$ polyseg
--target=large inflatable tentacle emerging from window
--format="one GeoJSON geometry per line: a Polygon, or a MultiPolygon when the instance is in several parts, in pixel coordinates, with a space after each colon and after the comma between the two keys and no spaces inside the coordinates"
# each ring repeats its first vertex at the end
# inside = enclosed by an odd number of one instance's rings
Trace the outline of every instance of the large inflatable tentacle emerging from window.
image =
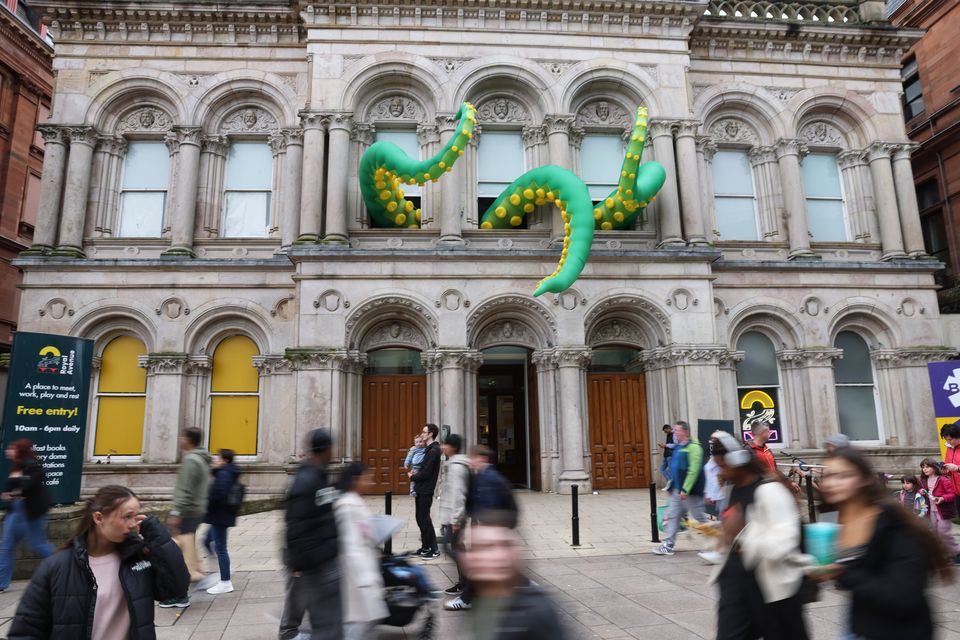
{"type": "Polygon", "coordinates": [[[652,161],[640,164],[640,159],[645,145],[648,114],[646,107],[639,107],[621,170],[617,188],[594,209],[594,216],[596,227],[603,230],[616,229],[630,229],[649,203],[654,200],[656,194],[665,182],[666,174],[662,165],[652,161]]]}
{"type": "MultiPolygon", "coordinates": [[[[446,172],[451,171],[454,164],[464,151],[477,123],[474,105],[464,102],[456,113],[458,124],[453,136],[432,158],[420,161],[412,159],[395,144],[384,141],[373,143],[362,156],[359,167],[359,180],[362,194],[368,213],[378,228],[420,228],[421,210],[415,209],[412,201],[406,200],[403,185],[422,185],[429,181],[435,182],[446,172]]],[[[333,158],[333,162],[342,162],[341,158],[333,158]]]]}
{"type": "Polygon", "coordinates": [[[580,178],[570,171],[559,166],[547,165],[528,171],[518,178],[500,195],[483,216],[481,228],[488,229],[498,228],[507,229],[519,226],[525,215],[533,211],[536,206],[551,203],[560,209],[564,224],[563,248],[556,270],[538,284],[533,296],[538,296],[546,292],[560,293],[570,287],[580,274],[589,255],[594,233],[594,221],[591,213],[593,206],[587,187],[580,178]]]}

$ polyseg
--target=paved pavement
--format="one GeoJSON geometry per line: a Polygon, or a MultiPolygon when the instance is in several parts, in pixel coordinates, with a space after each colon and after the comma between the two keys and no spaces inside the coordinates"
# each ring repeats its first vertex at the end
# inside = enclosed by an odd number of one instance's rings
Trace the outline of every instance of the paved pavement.
{"type": "MultiPolygon", "coordinates": [[[[657,557],[650,554],[649,508],[646,491],[619,491],[581,497],[581,548],[571,548],[570,497],[535,493],[519,495],[528,568],[532,578],[552,593],[573,638],[641,638],[653,640],[692,640],[714,638],[716,599],[715,589],[706,584],[709,568],[694,554],[706,542],[695,534],[681,534],[675,557],[657,557]]],[[[184,611],[157,609],[158,640],[215,639],[242,640],[275,638],[282,605],[283,579],[278,552],[282,528],[280,511],[244,516],[229,540],[236,592],[222,596],[194,593],[192,606],[184,611]]],[[[960,584],[935,587],[930,598],[938,624],[938,640],[960,640],[960,584]]],[[[843,613],[843,596],[829,590],[806,611],[812,636],[815,640],[836,638],[843,613]]],[[[394,514],[407,522],[394,541],[395,551],[419,547],[411,497],[403,496],[394,499],[394,514]]],[[[465,613],[442,612],[438,602],[435,606],[439,623],[436,639],[463,638],[465,613]]],[[[4,636],[26,582],[15,582],[8,592],[0,594],[0,636],[4,636]]],[[[445,560],[422,561],[438,588],[446,588],[456,568],[445,560]]],[[[416,623],[405,629],[382,629],[380,638],[417,638],[416,623]]],[[[382,512],[383,498],[369,498],[371,512],[382,512]]],[[[215,559],[208,558],[208,569],[215,569],[215,559]]]]}

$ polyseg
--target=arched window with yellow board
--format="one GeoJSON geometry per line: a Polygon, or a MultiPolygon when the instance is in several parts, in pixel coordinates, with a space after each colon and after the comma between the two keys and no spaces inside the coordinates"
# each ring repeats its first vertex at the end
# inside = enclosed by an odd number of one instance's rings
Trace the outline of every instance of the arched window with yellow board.
{"type": "Polygon", "coordinates": [[[770,444],[779,444],[786,441],[782,419],[782,397],[777,358],[775,347],[768,337],[758,331],[749,331],[742,334],[737,341],[737,350],[744,352],[744,358],[736,364],[736,373],[741,437],[747,439],[752,438],[752,430],[754,425],[760,422],[766,422],[771,428],[770,444]]]}
{"type": "Polygon", "coordinates": [[[222,340],[214,350],[210,394],[209,448],[213,452],[223,448],[231,449],[238,455],[256,455],[258,451],[259,395],[259,372],[253,365],[252,358],[260,353],[256,344],[246,336],[236,335],[222,340]]]}
{"type": "Polygon", "coordinates": [[[120,336],[111,340],[102,351],[96,396],[97,408],[93,447],[93,456],[138,456],[142,455],[146,392],[146,370],[140,367],[138,358],[148,353],[143,342],[132,336],[120,336]]]}

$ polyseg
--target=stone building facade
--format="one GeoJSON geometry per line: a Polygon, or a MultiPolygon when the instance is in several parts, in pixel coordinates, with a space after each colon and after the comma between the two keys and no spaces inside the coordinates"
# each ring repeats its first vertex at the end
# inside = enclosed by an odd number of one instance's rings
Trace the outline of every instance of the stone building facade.
{"type": "Polygon", "coordinates": [[[263,0],[212,10],[206,3],[40,2],[57,42],[54,116],[40,130],[46,140],[45,183],[33,247],[16,262],[24,271],[22,328],[91,337],[102,364],[93,384],[86,486],[120,479],[158,494],[170,489],[180,427],[199,424],[213,448],[229,445],[245,456],[255,492],[278,492],[309,428],[329,425],[338,443],[338,459],[362,459],[376,467],[378,489],[406,490],[396,467],[424,419],[496,448],[498,464],[516,484],[549,491],[637,486],[654,479],[660,425],[673,420],[728,419],[741,426],[771,416],[784,449],[811,452],[830,434],[843,429],[891,468],[937,446],[929,397],[926,363],[953,355],[942,343],[933,273],[939,265],[924,250],[900,100],[899,59],[921,34],[888,26],[880,1],[786,4],[706,2],[564,3],[313,3],[263,0]],[[597,231],[589,264],[574,287],[560,295],[530,296],[536,282],[554,268],[563,223],[550,211],[534,213],[523,230],[481,231],[477,221],[490,197],[525,169],[550,162],[575,169],[597,190],[616,182],[624,135],[639,104],[651,112],[647,155],[666,166],[668,178],[656,202],[632,231],[597,231]],[[451,173],[419,190],[422,230],[372,229],[360,198],[356,175],[359,156],[375,139],[389,140],[425,158],[452,136],[456,107],[467,99],[478,107],[479,134],[451,173]]]}

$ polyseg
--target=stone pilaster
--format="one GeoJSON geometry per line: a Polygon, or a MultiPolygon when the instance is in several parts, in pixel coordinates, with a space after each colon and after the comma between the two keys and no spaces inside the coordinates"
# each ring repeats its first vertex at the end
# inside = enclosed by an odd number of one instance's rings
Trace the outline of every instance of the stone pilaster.
{"type": "Polygon", "coordinates": [[[870,218],[875,218],[875,212],[868,210],[867,205],[868,201],[867,186],[863,173],[868,170],[865,151],[859,150],[852,150],[840,153],[837,157],[842,177],[847,211],[855,240],[863,242],[875,242],[879,240],[879,232],[875,227],[875,222],[870,218]]]}
{"type": "Polygon", "coordinates": [[[779,168],[775,149],[771,147],[755,147],[750,148],[749,155],[753,173],[754,185],[758,206],[760,234],[761,239],[766,240],[782,241],[785,236],[782,229],[784,223],[782,197],[778,178],[779,168]]]}
{"type": "MultiPolygon", "coordinates": [[[[440,223],[440,243],[450,245],[463,245],[464,241],[462,237],[462,222],[465,202],[469,195],[466,187],[469,182],[468,169],[473,168],[475,174],[475,155],[470,154],[454,164],[452,170],[437,184],[441,197],[441,203],[439,215],[440,223]],[[468,167],[471,162],[474,166],[468,167]]],[[[441,114],[436,117],[436,121],[441,145],[447,144],[453,137],[457,124],[454,114],[441,114]]],[[[477,189],[474,181],[472,189],[477,189]]]]}
{"type": "MultiPolygon", "coordinates": [[[[201,221],[200,230],[207,237],[218,237],[221,226],[226,161],[228,150],[227,136],[215,135],[201,138],[201,168],[202,178],[198,195],[201,221]]],[[[171,141],[171,146],[178,147],[175,141],[171,141]]]]}
{"type": "Polygon", "coordinates": [[[904,251],[903,238],[897,203],[897,195],[894,185],[894,179],[891,163],[891,154],[896,146],[888,143],[874,142],[867,150],[867,157],[869,161],[878,212],[882,250],[882,261],[907,257],[904,251]]]}
{"type": "Polygon", "coordinates": [[[205,387],[203,379],[210,369],[210,359],[204,356],[194,356],[184,353],[153,353],[139,357],[139,366],[147,370],[147,386],[144,433],[143,461],[151,463],[174,463],[177,459],[179,448],[178,444],[180,432],[188,426],[204,427],[201,407],[207,405],[204,401],[205,387]]]}
{"type": "Polygon", "coordinates": [[[562,470],[560,458],[560,447],[557,381],[557,357],[551,348],[550,350],[535,351],[530,358],[536,370],[538,393],[538,406],[541,443],[541,481],[543,489],[555,489],[558,485],[559,476],[562,470]]]}
{"type": "Polygon", "coordinates": [[[127,149],[127,141],[121,136],[101,136],[98,141],[97,158],[95,162],[96,169],[94,173],[95,182],[92,188],[88,205],[88,220],[85,226],[88,234],[103,237],[110,237],[118,231],[119,215],[118,198],[122,165],[127,149]]]}
{"type": "Polygon", "coordinates": [[[901,225],[906,252],[912,257],[917,258],[927,257],[927,252],[924,244],[911,162],[911,155],[918,145],[914,144],[901,144],[895,146],[892,160],[894,179],[901,225]]]}
{"type": "Polygon", "coordinates": [[[86,212],[91,179],[92,160],[98,137],[94,127],[78,126],[68,128],[70,147],[58,244],[52,255],[80,258],[86,257],[83,250],[83,235],[86,219],[86,212]]]}
{"type": "Polygon", "coordinates": [[[347,216],[347,200],[349,168],[345,159],[349,157],[351,132],[353,125],[352,113],[337,113],[329,115],[329,154],[336,161],[328,162],[326,210],[324,236],[324,243],[339,243],[344,244],[348,242],[347,216]]]}
{"type": "Polygon", "coordinates": [[[810,248],[810,239],[809,226],[803,187],[800,160],[807,152],[807,147],[798,139],[782,139],[777,142],[775,150],[780,171],[780,181],[783,193],[790,247],[789,259],[812,259],[817,258],[810,248]]]}
{"type": "MultiPolygon", "coordinates": [[[[574,115],[547,115],[544,119],[544,128],[546,133],[550,163],[568,169],[572,168],[570,148],[570,136],[575,120],[574,115]]],[[[552,242],[562,242],[564,231],[564,224],[560,210],[556,206],[551,206],[551,234],[552,242]]]]}
{"type": "Polygon", "coordinates": [[[324,151],[326,128],[329,122],[329,116],[311,112],[301,112],[300,117],[304,133],[300,209],[299,235],[295,243],[299,245],[318,242],[321,227],[322,196],[324,183],[324,151]]]}
{"type": "Polygon", "coordinates": [[[299,128],[286,128],[281,130],[281,139],[285,149],[282,172],[283,188],[280,221],[281,251],[285,251],[298,239],[299,233],[300,212],[301,208],[304,131],[299,128]]]}
{"type": "Polygon", "coordinates": [[[52,251],[56,245],[66,168],[68,135],[66,128],[56,125],[44,124],[37,127],[44,140],[44,158],[39,201],[37,213],[37,221],[31,246],[23,255],[40,255],[52,251]]]}
{"type": "MultiPolygon", "coordinates": [[[[440,183],[430,182],[420,187],[421,193],[421,229],[433,229],[440,218],[439,214],[441,195],[440,183]]],[[[421,157],[431,158],[439,151],[441,144],[441,136],[439,126],[434,123],[422,123],[417,126],[417,138],[421,151],[421,157]]]]}
{"type": "Polygon", "coordinates": [[[653,141],[654,157],[666,169],[666,179],[656,199],[660,226],[660,246],[680,245],[685,244],[682,235],[682,231],[677,180],[677,170],[674,151],[673,136],[674,121],[650,120],[648,131],[653,141]]]}
{"type": "Polygon", "coordinates": [[[171,226],[171,245],[162,255],[195,257],[193,246],[199,174],[199,166],[202,136],[202,130],[198,127],[174,127],[167,135],[168,147],[176,147],[176,178],[175,182],[171,226]]]}
{"type": "Polygon", "coordinates": [[[263,421],[259,426],[261,454],[265,462],[280,464],[288,462],[299,451],[295,440],[297,412],[296,379],[293,362],[281,354],[253,356],[253,366],[258,370],[263,421]]]}
{"type": "Polygon", "coordinates": [[[714,196],[715,192],[712,171],[712,164],[717,148],[712,138],[706,136],[696,137],[696,146],[699,176],[699,185],[700,205],[705,223],[708,240],[716,240],[719,236],[714,196]]]}
{"type": "Polygon", "coordinates": [[[585,493],[591,491],[591,476],[587,462],[589,455],[584,443],[588,442],[587,429],[587,409],[586,370],[591,360],[591,350],[586,347],[564,347],[554,350],[558,371],[557,376],[558,392],[564,400],[559,403],[559,432],[561,440],[561,461],[562,469],[559,475],[557,489],[558,493],[570,493],[570,487],[574,484],[579,485],[580,491],[585,493]]]}
{"type": "Polygon", "coordinates": [[[698,180],[699,174],[697,162],[696,133],[700,123],[696,121],[682,121],[678,124],[676,136],[676,159],[678,171],[678,178],[684,235],[687,242],[692,245],[702,245],[707,244],[703,214],[700,204],[700,192],[702,188],[698,180]]]}
{"type": "Polygon", "coordinates": [[[791,414],[797,416],[797,422],[789,425],[791,432],[791,445],[806,448],[820,448],[828,436],[839,431],[837,405],[833,373],[833,360],[842,357],[842,350],[831,348],[809,348],[805,349],[780,350],[777,355],[787,379],[791,385],[790,393],[783,394],[795,404],[791,414]],[[790,374],[791,370],[795,370],[796,374],[790,374]]]}

